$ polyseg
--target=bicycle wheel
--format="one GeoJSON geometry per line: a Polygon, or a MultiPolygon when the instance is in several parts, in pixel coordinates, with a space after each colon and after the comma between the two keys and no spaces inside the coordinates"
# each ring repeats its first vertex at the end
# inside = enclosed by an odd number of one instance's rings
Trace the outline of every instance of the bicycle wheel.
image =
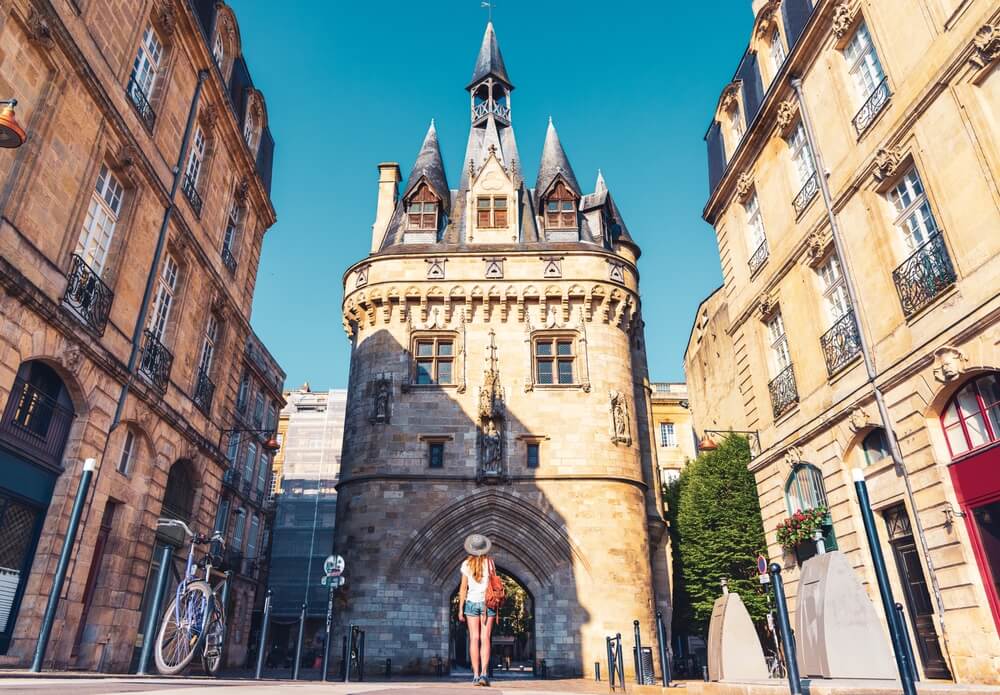
{"type": "Polygon", "coordinates": [[[164,675],[175,675],[188,666],[203,641],[205,633],[204,626],[213,606],[213,597],[211,589],[207,583],[199,581],[191,583],[179,598],[175,598],[164,615],[156,642],[155,659],[159,672],[164,675]]]}
{"type": "Polygon", "coordinates": [[[205,639],[201,658],[203,668],[207,675],[216,676],[220,670],[223,662],[225,626],[225,620],[221,612],[217,609],[212,611],[212,616],[205,634],[205,639]]]}

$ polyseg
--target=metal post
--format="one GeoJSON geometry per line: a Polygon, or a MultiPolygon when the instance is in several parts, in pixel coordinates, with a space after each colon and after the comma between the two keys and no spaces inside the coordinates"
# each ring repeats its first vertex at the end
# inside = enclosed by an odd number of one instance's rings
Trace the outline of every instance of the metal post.
{"type": "Polygon", "coordinates": [[[292,680],[298,680],[301,660],[302,645],[304,638],[304,627],[306,616],[307,604],[303,603],[301,607],[297,642],[296,646],[295,657],[293,668],[292,680]]]}
{"type": "Polygon", "coordinates": [[[661,669],[661,679],[663,687],[669,687],[671,680],[671,671],[667,649],[665,629],[661,611],[656,611],[656,618],[657,635],[659,644],[659,653],[661,669]]]}
{"type": "Polygon", "coordinates": [[[346,635],[342,639],[342,659],[340,679],[346,679],[345,673],[348,663],[348,639],[346,635]]]}
{"type": "Polygon", "coordinates": [[[384,677],[390,680],[392,671],[391,659],[387,658],[385,664],[385,672],[384,677]]]}
{"type": "Polygon", "coordinates": [[[358,629],[356,625],[352,624],[349,627],[345,655],[344,683],[350,683],[350,677],[351,665],[353,658],[353,654],[355,642],[355,634],[358,629]]]}
{"type": "Polygon", "coordinates": [[[624,667],[623,660],[622,638],[620,633],[616,633],[617,651],[617,662],[619,681],[621,684],[624,691],[625,689],[624,667]]]}
{"type": "Polygon", "coordinates": [[[41,669],[53,625],[68,567],[89,487],[96,468],[96,459],[89,458],[84,461],[83,472],[72,509],[69,523],[58,562],[36,646],[31,672],[38,673],[41,669]]]}
{"type": "Polygon", "coordinates": [[[165,545],[162,550],[159,569],[152,603],[149,609],[143,636],[143,643],[138,666],[137,675],[143,676],[147,674],[147,668],[153,645],[156,639],[156,629],[169,577],[173,548],[169,545],[165,545]]]}
{"type": "MultiPolygon", "coordinates": [[[[231,593],[231,586],[233,574],[232,570],[228,570],[224,573],[225,577],[222,593],[220,599],[222,605],[220,610],[222,615],[228,615],[229,607],[229,601],[231,593]]],[[[228,632],[228,621],[223,621],[222,649],[224,655],[224,646],[226,643],[226,639],[228,632]]]]}
{"type": "Polygon", "coordinates": [[[365,638],[366,634],[364,630],[360,630],[359,633],[358,662],[358,681],[364,681],[365,657],[365,638]]]}
{"type": "Polygon", "coordinates": [[[601,679],[600,666],[600,662],[598,661],[594,663],[594,667],[595,681],[600,683],[601,679]]]}
{"type": "Polygon", "coordinates": [[[889,630],[892,645],[904,695],[916,695],[912,674],[912,668],[907,655],[907,647],[903,643],[893,596],[869,498],[863,470],[856,467],[853,471],[853,477],[873,563],[873,567],[889,630]]]}
{"type": "Polygon", "coordinates": [[[920,682],[919,674],[917,669],[915,656],[913,651],[908,628],[905,620],[904,609],[901,603],[897,602],[895,605],[898,622],[907,652],[908,657],[914,682],[920,682]]]}
{"type": "Polygon", "coordinates": [[[615,659],[612,647],[612,639],[610,636],[606,638],[606,646],[608,665],[609,689],[613,692],[615,688],[615,659]]]}
{"type": "Polygon", "coordinates": [[[797,662],[796,648],[790,624],[787,605],[781,575],[781,566],[777,563],[772,563],[769,567],[774,593],[779,626],[785,656],[788,681],[791,695],[802,695],[801,684],[797,662]]]}
{"type": "Polygon", "coordinates": [[[261,679],[263,667],[265,662],[268,641],[267,641],[271,611],[272,593],[270,588],[266,591],[262,622],[259,649],[257,659],[255,678],[257,680],[261,679]]]}
{"type": "Polygon", "coordinates": [[[323,671],[321,681],[326,682],[328,677],[331,633],[333,613],[334,593],[333,581],[330,581],[326,619],[323,660],[323,671]]]}
{"type": "Polygon", "coordinates": [[[641,644],[640,625],[639,620],[634,620],[633,625],[634,631],[636,679],[636,683],[640,685],[644,685],[644,679],[642,671],[641,654],[641,644]]]}

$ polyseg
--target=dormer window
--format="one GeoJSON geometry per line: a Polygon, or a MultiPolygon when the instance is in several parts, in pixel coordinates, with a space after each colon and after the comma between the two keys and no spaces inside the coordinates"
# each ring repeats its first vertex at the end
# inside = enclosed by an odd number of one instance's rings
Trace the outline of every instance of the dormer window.
{"type": "Polygon", "coordinates": [[[506,196],[479,196],[477,199],[477,227],[482,228],[504,228],[508,226],[508,210],[507,205],[508,201],[506,196]]]}
{"type": "Polygon", "coordinates": [[[439,206],[438,201],[427,185],[421,185],[415,195],[409,201],[407,208],[407,229],[415,231],[436,231],[438,227],[438,212],[439,206]]]}
{"type": "Polygon", "coordinates": [[[559,181],[555,186],[551,194],[547,197],[545,207],[545,224],[547,229],[575,229],[577,225],[576,197],[563,182],[559,181]]]}

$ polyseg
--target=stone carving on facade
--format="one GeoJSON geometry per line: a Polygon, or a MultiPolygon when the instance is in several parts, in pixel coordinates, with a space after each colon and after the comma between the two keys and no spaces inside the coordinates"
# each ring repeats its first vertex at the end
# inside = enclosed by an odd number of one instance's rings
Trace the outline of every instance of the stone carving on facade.
{"type": "Polygon", "coordinates": [[[844,37],[850,29],[853,23],[854,15],[854,11],[848,2],[842,2],[834,8],[832,23],[832,29],[836,37],[840,39],[844,37]]]}
{"type": "Polygon", "coordinates": [[[853,409],[848,416],[848,425],[852,433],[856,434],[868,428],[873,424],[870,416],[865,409],[859,406],[853,409]]]}
{"type": "Polygon", "coordinates": [[[138,159],[139,154],[135,147],[127,143],[121,145],[115,153],[112,164],[112,169],[119,174],[127,174],[134,166],[138,159]]]}
{"type": "Polygon", "coordinates": [[[427,279],[432,280],[445,280],[445,259],[426,259],[427,267],[427,279]]]}
{"type": "Polygon", "coordinates": [[[777,297],[773,293],[764,292],[757,301],[756,310],[758,317],[761,321],[766,321],[772,316],[777,309],[779,304],[777,297]]]}
{"type": "Polygon", "coordinates": [[[897,148],[880,148],[877,152],[874,159],[875,168],[874,175],[876,181],[880,182],[890,178],[895,175],[903,158],[901,150],[897,148]]]}
{"type": "Polygon", "coordinates": [[[548,279],[557,279],[562,277],[561,263],[562,257],[542,257],[543,264],[543,278],[548,279]]]}
{"type": "Polygon", "coordinates": [[[623,284],[625,283],[624,270],[624,265],[621,263],[609,261],[609,279],[612,281],[623,284]]]}
{"type": "Polygon", "coordinates": [[[780,102],[777,108],[775,119],[776,127],[780,133],[784,133],[788,131],[795,120],[798,112],[798,106],[796,100],[791,98],[780,102]]]}
{"type": "Polygon", "coordinates": [[[995,24],[985,24],[978,30],[973,40],[974,51],[971,60],[974,66],[978,68],[985,68],[1000,58],[1000,23],[995,24]]]}
{"type": "Polygon", "coordinates": [[[780,0],[771,0],[758,11],[756,20],[757,24],[756,34],[759,39],[764,39],[768,38],[775,24],[774,14],[780,4],[780,0]]]}
{"type": "Polygon", "coordinates": [[[952,346],[944,346],[934,351],[934,363],[933,374],[935,379],[942,383],[946,383],[954,381],[960,377],[965,371],[968,360],[965,354],[960,350],[952,346]]]}
{"type": "Polygon", "coordinates": [[[174,0],[159,0],[154,7],[152,14],[152,21],[157,30],[164,36],[168,37],[172,36],[176,28],[177,20],[176,7],[175,9],[174,0]]]}
{"type": "Polygon", "coordinates": [[[484,277],[487,279],[502,279],[504,275],[503,268],[504,258],[484,258],[485,266],[485,270],[484,277]]]}
{"type": "Polygon", "coordinates": [[[748,170],[740,175],[736,183],[736,191],[737,199],[742,202],[748,199],[754,186],[754,180],[752,175],[748,170]]]}
{"type": "Polygon", "coordinates": [[[632,443],[628,405],[625,394],[617,390],[613,390],[609,392],[610,400],[611,424],[611,438],[614,443],[622,443],[628,446],[632,443]]]}
{"type": "Polygon", "coordinates": [[[74,374],[78,374],[84,358],[79,345],[72,343],[66,343],[56,356],[62,366],[69,372],[74,374]]]}
{"type": "Polygon", "coordinates": [[[500,480],[504,474],[504,435],[506,428],[506,409],[503,391],[500,381],[495,335],[495,331],[491,329],[489,335],[489,342],[486,349],[483,383],[480,388],[478,410],[478,441],[479,463],[477,478],[480,482],[500,480]]]}
{"type": "Polygon", "coordinates": [[[49,19],[43,11],[34,6],[31,6],[26,20],[28,37],[32,41],[40,45],[44,48],[49,49],[54,45],[54,38],[49,19]]]}
{"type": "Polygon", "coordinates": [[[368,279],[370,266],[369,265],[365,265],[358,268],[355,283],[355,287],[358,288],[362,287],[368,283],[368,279]]]}
{"type": "Polygon", "coordinates": [[[728,110],[738,98],[739,86],[738,82],[732,82],[724,88],[721,98],[721,109],[724,111],[728,110]]]}
{"type": "Polygon", "coordinates": [[[807,237],[806,246],[805,257],[807,264],[813,267],[818,266],[827,257],[827,253],[832,243],[832,236],[828,230],[815,230],[807,237]]]}
{"type": "Polygon", "coordinates": [[[243,177],[237,185],[235,191],[235,196],[238,201],[242,203],[246,200],[249,192],[250,183],[247,177],[243,177]]]}
{"type": "Polygon", "coordinates": [[[373,423],[379,423],[386,424],[390,422],[391,412],[392,379],[390,374],[381,374],[372,382],[373,413],[370,421],[373,423]]]}
{"type": "Polygon", "coordinates": [[[799,447],[793,445],[786,450],[782,456],[781,460],[783,468],[782,478],[785,478],[794,470],[795,466],[804,461],[804,451],[799,447]]]}

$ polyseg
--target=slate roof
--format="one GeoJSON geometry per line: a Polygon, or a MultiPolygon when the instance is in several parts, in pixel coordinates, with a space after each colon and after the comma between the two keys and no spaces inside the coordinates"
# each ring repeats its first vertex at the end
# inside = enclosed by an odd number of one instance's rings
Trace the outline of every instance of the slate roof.
{"type": "Polygon", "coordinates": [[[503,82],[510,89],[514,89],[508,74],[500,50],[493,25],[491,20],[487,25],[470,83],[466,89],[471,89],[485,78],[491,76],[503,82]]]}
{"type": "Polygon", "coordinates": [[[418,185],[422,180],[426,180],[435,194],[441,199],[446,213],[450,208],[450,202],[451,198],[439,145],[435,124],[432,120],[412,169],[409,175],[403,194],[403,198],[407,197],[418,185]]]}

